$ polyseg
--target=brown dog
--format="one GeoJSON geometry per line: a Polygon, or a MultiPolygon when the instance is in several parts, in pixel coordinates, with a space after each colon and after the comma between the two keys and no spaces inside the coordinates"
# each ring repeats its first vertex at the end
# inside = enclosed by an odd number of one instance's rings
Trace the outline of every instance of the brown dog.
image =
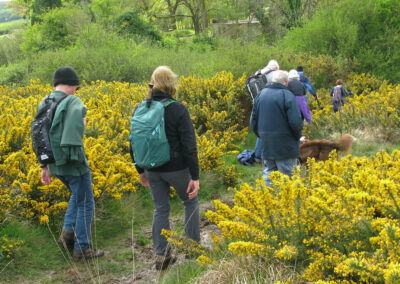
{"type": "MultiPolygon", "coordinates": [[[[345,152],[350,151],[354,137],[349,134],[344,134],[337,143],[326,139],[309,141],[307,136],[305,141],[301,142],[300,149],[300,157],[299,159],[302,164],[306,162],[308,158],[315,158],[316,161],[324,161],[328,160],[330,152],[334,150],[345,152]]],[[[336,158],[338,158],[338,155],[336,151],[336,158]]]]}

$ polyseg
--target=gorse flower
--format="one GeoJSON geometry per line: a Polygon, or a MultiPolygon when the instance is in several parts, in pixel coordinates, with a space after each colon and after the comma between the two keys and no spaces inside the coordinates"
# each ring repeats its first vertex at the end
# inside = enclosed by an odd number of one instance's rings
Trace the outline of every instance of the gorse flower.
{"type": "Polygon", "coordinates": [[[0,263],[7,261],[14,257],[15,254],[19,248],[23,243],[23,241],[17,241],[11,240],[6,236],[8,235],[4,235],[0,237],[0,263]]]}
{"type": "Polygon", "coordinates": [[[305,132],[311,137],[327,137],[332,133],[343,133],[353,131],[364,133],[373,131],[378,134],[382,139],[395,142],[399,137],[398,130],[400,126],[400,89],[400,85],[392,85],[385,81],[379,80],[369,74],[353,75],[347,80],[346,89],[353,92],[352,96],[345,97],[345,104],[339,112],[333,113],[332,108],[332,97],[330,97],[330,90],[319,90],[319,97],[322,109],[313,98],[309,99],[309,104],[312,111],[312,123],[305,125],[305,132]]]}
{"type": "MultiPolygon", "coordinates": [[[[302,277],[304,281],[317,281],[323,279],[339,280],[347,279],[359,282],[396,282],[399,276],[400,248],[400,190],[400,149],[390,154],[383,151],[370,158],[352,158],[350,154],[339,161],[332,155],[327,162],[317,162],[310,160],[305,174],[297,170],[291,179],[277,171],[271,174],[274,188],[265,187],[261,179],[254,188],[245,183],[237,189],[233,200],[235,205],[229,206],[218,200],[214,201],[215,211],[206,211],[206,217],[221,229],[222,239],[219,243],[226,243],[229,250],[234,254],[240,256],[246,254],[291,263],[300,263],[306,268],[302,277]]],[[[221,251],[221,244],[214,248],[221,251]]]]}
{"type": "MultiPolygon", "coordinates": [[[[307,170],[296,171],[291,179],[277,172],[271,174],[273,188],[265,186],[262,178],[253,186],[243,184],[236,188],[232,206],[218,200],[214,201],[215,210],[206,212],[206,217],[220,228],[221,236],[212,236],[214,249],[208,250],[171,232],[164,232],[170,242],[196,256],[199,263],[205,264],[218,262],[216,251],[226,250],[232,255],[251,255],[262,259],[287,263],[291,265],[301,264],[306,270],[299,277],[304,282],[311,281],[320,283],[341,282],[398,283],[400,278],[400,150],[389,153],[382,151],[369,158],[348,155],[337,161],[332,153],[327,162],[308,161],[307,170]]],[[[41,100],[52,91],[52,87],[33,80],[28,87],[0,86],[0,163],[0,222],[11,213],[29,219],[35,218],[39,224],[48,224],[53,216],[64,213],[70,191],[56,178],[49,187],[40,183],[40,171],[31,147],[30,124],[41,100]]],[[[135,106],[146,97],[147,86],[128,83],[96,81],[83,85],[77,94],[88,108],[84,145],[92,172],[94,196],[99,201],[108,198],[121,199],[124,193],[136,191],[141,183],[129,155],[129,121],[135,106]]],[[[234,79],[232,73],[222,72],[209,79],[181,76],[176,98],[188,107],[195,126],[201,170],[217,172],[226,186],[236,186],[238,175],[234,166],[227,166],[223,159],[225,155],[237,153],[238,147],[235,143],[244,140],[248,132],[248,112],[251,101],[243,89],[245,77],[234,79]]],[[[333,113],[328,89],[320,91],[321,110],[313,99],[309,100],[313,116],[313,123],[306,126],[305,131],[311,137],[350,130],[362,131],[378,129],[383,139],[397,141],[400,125],[400,85],[391,85],[364,73],[348,79],[347,84],[354,94],[337,113],[333,113]]],[[[22,241],[11,241],[4,236],[0,241],[0,256],[4,259],[12,258],[22,241]]],[[[322,67],[334,64],[328,57],[320,56],[317,60],[305,59],[315,74],[320,75],[327,71],[322,67]]]]}
{"type": "MultiPolygon", "coordinates": [[[[50,186],[43,185],[40,180],[40,170],[31,147],[30,124],[41,100],[51,92],[52,86],[43,84],[39,81],[31,81],[30,85],[25,87],[7,86],[0,86],[0,106],[2,110],[0,122],[0,222],[10,211],[27,218],[37,218],[40,224],[47,224],[53,215],[64,213],[69,195],[69,191],[59,180],[54,178],[50,186]]],[[[85,130],[84,145],[93,177],[92,181],[95,198],[108,197],[119,199],[127,192],[135,192],[139,185],[139,177],[129,155],[129,142],[130,120],[135,106],[147,96],[146,86],[128,83],[96,81],[89,84],[84,84],[77,94],[87,107],[87,125],[85,130]]],[[[210,79],[202,79],[194,77],[180,78],[177,98],[188,106],[198,133],[198,147],[201,170],[214,170],[221,174],[224,182],[229,186],[236,185],[237,175],[234,167],[226,167],[222,159],[225,154],[238,149],[234,142],[242,140],[247,134],[247,127],[241,123],[244,119],[244,108],[239,104],[243,94],[242,86],[244,77],[235,81],[232,74],[223,72],[210,79]]],[[[172,190],[171,195],[176,194],[172,190]]]]}

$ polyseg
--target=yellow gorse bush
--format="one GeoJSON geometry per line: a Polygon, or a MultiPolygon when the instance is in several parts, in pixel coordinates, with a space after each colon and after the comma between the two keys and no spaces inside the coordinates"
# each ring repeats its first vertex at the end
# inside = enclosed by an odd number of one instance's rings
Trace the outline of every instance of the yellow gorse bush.
{"type": "Polygon", "coordinates": [[[277,171],[271,174],[274,188],[265,187],[263,180],[259,180],[254,188],[245,183],[237,190],[231,207],[218,200],[214,200],[215,210],[206,212],[206,216],[221,229],[223,241],[232,253],[239,256],[245,254],[254,255],[267,259],[300,264],[306,269],[302,276],[304,281],[316,281],[326,279],[339,281],[345,279],[364,282],[396,283],[400,278],[400,190],[400,150],[396,150],[391,154],[383,151],[370,158],[346,156],[338,162],[333,154],[327,162],[309,161],[306,176],[297,169],[291,179],[277,171]]]}
{"type": "Polygon", "coordinates": [[[170,230],[162,229],[161,234],[161,235],[165,236],[168,242],[176,249],[185,252],[187,256],[193,257],[197,257],[201,255],[203,255],[204,257],[205,252],[204,248],[198,243],[190,238],[186,238],[182,236],[177,233],[170,230]]]}
{"type": "MultiPolygon", "coordinates": [[[[69,192],[58,179],[54,178],[50,186],[43,185],[40,180],[40,170],[31,147],[30,124],[42,99],[50,93],[53,87],[32,80],[30,85],[25,87],[9,86],[0,86],[0,107],[2,111],[0,115],[0,222],[9,214],[18,214],[27,218],[37,217],[40,223],[45,224],[49,222],[49,217],[66,210],[69,192]]],[[[144,99],[147,93],[147,86],[128,83],[96,81],[89,84],[85,83],[77,94],[88,108],[84,144],[92,174],[95,199],[110,197],[119,199],[127,192],[135,192],[139,185],[139,177],[129,155],[129,145],[130,119],[136,105],[144,99]]],[[[202,79],[194,77],[180,78],[177,99],[187,105],[192,116],[198,135],[198,147],[201,170],[215,170],[221,172],[228,185],[234,184],[237,176],[232,168],[225,168],[222,159],[223,155],[238,148],[232,143],[241,139],[247,134],[244,126],[244,111],[239,102],[244,96],[242,88],[244,77],[234,81],[232,74],[223,72],[210,79],[202,79]]]]}
{"type": "Polygon", "coordinates": [[[397,141],[400,136],[399,127],[400,129],[400,85],[395,85],[389,84],[385,81],[381,81],[368,74],[362,74],[351,77],[347,83],[347,90],[352,90],[354,94],[345,98],[345,104],[338,112],[334,113],[332,109],[332,98],[330,94],[331,89],[323,89],[318,91],[321,104],[321,110],[318,106],[315,100],[309,96],[310,107],[312,110],[312,124],[305,127],[305,131],[311,138],[324,138],[328,137],[333,133],[370,133],[375,136],[379,136],[380,139],[392,141],[397,141]]]}
{"type": "Polygon", "coordinates": [[[23,241],[16,241],[8,239],[8,237],[6,236],[2,236],[0,239],[0,263],[4,262],[2,261],[7,261],[13,257],[15,253],[18,249],[23,243],[23,241]]]}

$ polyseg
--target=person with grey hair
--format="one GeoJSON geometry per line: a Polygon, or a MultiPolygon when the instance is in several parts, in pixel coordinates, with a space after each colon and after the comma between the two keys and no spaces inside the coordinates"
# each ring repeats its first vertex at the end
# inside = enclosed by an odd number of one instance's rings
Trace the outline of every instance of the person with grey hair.
{"type": "MultiPolygon", "coordinates": [[[[267,66],[260,70],[261,74],[263,74],[264,75],[267,82],[268,83],[272,83],[272,79],[274,74],[278,69],[279,71],[279,65],[277,61],[275,60],[270,60],[267,65],[267,66]]],[[[262,161],[261,154],[262,144],[259,137],[258,139],[257,137],[255,148],[255,161],[259,163],[263,162],[262,161]]]]}
{"type": "Polygon", "coordinates": [[[299,141],[303,128],[303,122],[297,102],[296,97],[287,89],[288,81],[288,71],[279,70],[275,72],[271,83],[266,86],[256,98],[254,103],[250,120],[250,129],[260,138],[262,149],[262,158],[264,166],[263,175],[266,185],[272,187],[271,181],[269,178],[270,173],[274,171],[278,171],[292,177],[292,172],[299,156],[299,141]]]}
{"type": "Polygon", "coordinates": [[[261,68],[261,73],[265,75],[267,80],[267,83],[271,83],[272,82],[272,78],[274,73],[274,71],[279,70],[279,65],[277,61],[275,60],[270,60],[267,65],[267,66],[262,69],[261,68]]]}
{"type": "Polygon", "coordinates": [[[304,85],[298,80],[300,80],[300,76],[299,76],[297,71],[293,69],[289,72],[288,78],[289,78],[288,88],[296,97],[297,102],[303,119],[305,119],[310,125],[312,116],[307,102],[305,97],[306,95],[306,89],[304,85]]]}

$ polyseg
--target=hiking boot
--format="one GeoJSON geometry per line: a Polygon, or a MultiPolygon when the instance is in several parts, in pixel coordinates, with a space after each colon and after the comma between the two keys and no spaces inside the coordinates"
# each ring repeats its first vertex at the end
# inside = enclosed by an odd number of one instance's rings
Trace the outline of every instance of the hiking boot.
{"type": "Polygon", "coordinates": [[[58,240],[58,242],[64,246],[64,248],[68,249],[72,249],[74,244],[74,233],[75,232],[71,231],[62,230],[62,231],[58,240]]]}
{"type": "Polygon", "coordinates": [[[157,255],[156,258],[155,266],[156,270],[164,270],[177,261],[176,257],[171,255],[167,256],[161,256],[157,255]]]}
{"type": "Polygon", "coordinates": [[[96,258],[104,255],[104,251],[96,249],[90,245],[88,247],[82,250],[78,249],[79,250],[74,249],[73,252],[73,257],[74,261],[78,261],[83,259],[87,259],[85,260],[96,258]]]}

